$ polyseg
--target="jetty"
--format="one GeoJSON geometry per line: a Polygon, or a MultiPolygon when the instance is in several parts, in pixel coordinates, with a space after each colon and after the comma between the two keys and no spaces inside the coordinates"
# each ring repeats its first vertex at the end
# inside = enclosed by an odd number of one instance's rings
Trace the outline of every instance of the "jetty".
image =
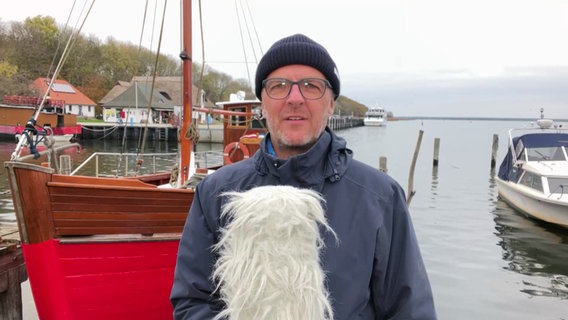
{"type": "MultiPolygon", "coordinates": [[[[114,140],[126,138],[127,139],[137,139],[143,135],[145,129],[148,131],[147,138],[151,140],[178,141],[178,128],[170,124],[121,123],[123,124],[100,122],[89,122],[87,123],[81,123],[82,131],[80,138],[85,140],[96,139],[114,140]]],[[[198,127],[201,142],[222,143],[223,139],[223,124],[199,124],[198,127]]]]}
{"type": "MultiPolygon", "coordinates": [[[[148,134],[147,138],[151,140],[177,141],[178,128],[172,124],[166,123],[149,124],[143,123],[134,123],[82,122],[78,121],[82,128],[81,139],[106,139],[110,140],[121,139],[138,139],[144,132],[144,130],[148,130],[148,134]]],[[[207,143],[223,143],[223,124],[219,122],[209,124],[205,123],[201,123],[197,125],[199,134],[199,141],[207,143]]],[[[333,116],[328,119],[328,125],[331,129],[336,131],[363,126],[363,118],[333,116]]]]}
{"type": "Polygon", "coordinates": [[[27,274],[16,225],[6,225],[0,224],[0,319],[22,319],[22,300],[21,283],[27,280],[27,274]]]}

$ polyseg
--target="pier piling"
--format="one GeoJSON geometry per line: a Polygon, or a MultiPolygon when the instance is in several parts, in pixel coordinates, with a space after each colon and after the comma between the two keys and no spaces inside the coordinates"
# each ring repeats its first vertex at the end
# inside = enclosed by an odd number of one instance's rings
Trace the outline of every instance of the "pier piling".
{"type": "Polygon", "coordinates": [[[499,136],[496,134],[494,134],[493,137],[492,149],[491,158],[491,169],[494,169],[496,166],[496,156],[498,148],[499,140],[499,136]]]}
{"type": "Polygon", "coordinates": [[[379,170],[382,172],[386,173],[388,172],[387,165],[387,158],[385,156],[381,156],[380,158],[379,156],[379,170]]]}
{"type": "Polygon", "coordinates": [[[411,200],[415,193],[415,191],[413,188],[413,184],[414,174],[416,163],[420,149],[422,139],[424,131],[423,130],[419,130],[419,134],[412,161],[409,174],[407,200],[407,205],[410,205],[411,200]]]}
{"type": "Polygon", "coordinates": [[[438,167],[439,161],[439,154],[440,142],[440,138],[435,138],[434,143],[434,148],[433,161],[433,165],[434,167],[438,167]]]}
{"type": "Polygon", "coordinates": [[[7,240],[5,242],[0,235],[0,319],[22,319],[23,315],[22,304],[21,285],[27,278],[27,274],[21,247],[15,243],[7,240]]]}

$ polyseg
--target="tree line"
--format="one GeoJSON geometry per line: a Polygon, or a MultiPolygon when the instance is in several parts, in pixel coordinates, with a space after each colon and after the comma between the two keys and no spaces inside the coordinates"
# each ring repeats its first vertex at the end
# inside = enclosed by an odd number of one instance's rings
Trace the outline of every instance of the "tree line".
{"type": "MultiPolygon", "coordinates": [[[[129,81],[135,76],[151,76],[155,71],[158,76],[181,76],[182,71],[180,58],[161,54],[156,57],[156,53],[128,42],[119,41],[110,37],[104,42],[92,35],[88,36],[78,34],[69,42],[71,52],[65,60],[58,77],[65,79],[95,102],[99,102],[118,81],[129,81]]],[[[39,77],[51,77],[62,55],[68,40],[77,31],[58,26],[54,18],[40,15],[26,19],[22,22],[0,22],[0,100],[5,95],[38,95],[30,90],[29,84],[39,77]]],[[[247,79],[235,79],[229,75],[206,66],[202,73],[202,65],[193,61],[193,79],[206,93],[208,99],[214,102],[228,100],[230,94],[240,90],[247,93],[246,99],[255,99],[247,79]]],[[[367,108],[363,105],[343,96],[336,101],[336,111],[342,115],[363,116],[367,108]]]]}

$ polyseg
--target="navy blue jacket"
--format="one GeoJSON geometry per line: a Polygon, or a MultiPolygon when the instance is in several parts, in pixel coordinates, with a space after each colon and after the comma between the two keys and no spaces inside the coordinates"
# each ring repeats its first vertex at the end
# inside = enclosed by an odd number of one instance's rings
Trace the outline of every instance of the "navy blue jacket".
{"type": "Polygon", "coordinates": [[[265,140],[261,144],[261,149],[250,159],[226,166],[205,178],[197,187],[193,203],[181,238],[171,297],[175,319],[211,319],[222,306],[213,292],[216,285],[211,281],[212,268],[216,259],[210,248],[219,240],[219,230],[225,222],[219,218],[224,199],[218,196],[225,191],[245,191],[256,186],[271,185],[288,185],[315,190],[321,193],[326,201],[324,207],[328,223],[338,236],[339,242],[331,233],[323,234],[325,245],[321,255],[322,267],[327,276],[326,283],[330,294],[336,320],[370,319],[436,319],[432,292],[406,204],[404,192],[398,183],[377,169],[353,159],[351,150],[347,149],[345,141],[326,128],[319,140],[308,152],[281,161],[266,153],[265,140]]]}

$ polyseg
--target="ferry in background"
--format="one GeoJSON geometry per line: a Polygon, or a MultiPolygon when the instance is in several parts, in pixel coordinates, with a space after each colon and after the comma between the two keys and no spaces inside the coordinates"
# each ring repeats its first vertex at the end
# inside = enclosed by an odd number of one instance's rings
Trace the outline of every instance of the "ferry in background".
{"type": "Polygon", "coordinates": [[[385,126],[387,122],[385,109],[381,107],[375,107],[368,109],[369,110],[365,113],[364,124],[366,126],[385,126]]]}

